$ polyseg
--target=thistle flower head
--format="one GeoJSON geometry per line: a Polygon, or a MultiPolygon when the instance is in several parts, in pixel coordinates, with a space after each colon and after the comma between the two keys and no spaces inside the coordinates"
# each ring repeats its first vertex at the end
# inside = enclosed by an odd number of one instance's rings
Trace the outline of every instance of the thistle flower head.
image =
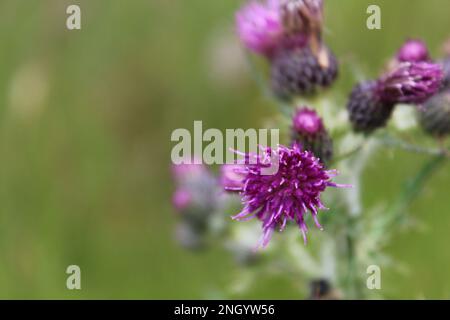
{"type": "Polygon", "coordinates": [[[414,63],[406,62],[400,64],[397,68],[380,79],[378,83],[378,91],[382,100],[386,102],[399,103],[405,103],[420,104],[424,102],[438,91],[441,85],[443,77],[442,67],[437,64],[422,62],[414,63]]]}
{"type": "Polygon", "coordinates": [[[268,244],[275,229],[284,230],[288,222],[295,222],[303,235],[305,243],[307,230],[306,219],[309,210],[317,228],[322,229],[317,217],[319,209],[326,209],[320,199],[321,193],[328,187],[343,187],[330,180],[336,175],[336,171],[326,171],[321,163],[311,152],[302,150],[298,143],[290,147],[280,146],[275,150],[267,147],[261,155],[248,155],[247,158],[253,156],[257,158],[256,164],[245,165],[242,172],[244,176],[243,185],[240,190],[244,207],[242,211],[232,218],[236,220],[247,220],[255,217],[262,221],[263,235],[259,244],[264,247],[268,244]],[[262,175],[261,171],[272,164],[266,158],[275,156],[279,163],[279,169],[275,175],[262,175]]]}
{"type": "Polygon", "coordinates": [[[403,45],[399,50],[397,54],[397,60],[400,62],[422,62],[429,61],[430,57],[428,49],[426,45],[423,41],[411,39],[411,40],[406,41],[403,45]]]}
{"type": "Polygon", "coordinates": [[[347,108],[349,116],[349,119],[355,132],[361,132],[366,134],[370,134],[376,130],[385,126],[393,113],[395,103],[386,102],[381,99],[379,81],[366,81],[356,84],[351,93],[347,104],[347,108]]]}
{"type": "Polygon", "coordinates": [[[334,82],[338,76],[339,70],[339,65],[336,57],[328,47],[322,44],[319,57],[313,52],[312,48],[308,45],[303,47],[292,49],[284,47],[278,50],[272,61],[271,70],[271,84],[274,94],[283,99],[289,100],[296,96],[316,94],[320,90],[330,87],[334,82]]]}
{"type": "Polygon", "coordinates": [[[280,14],[280,7],[279,0],[266,0],[265,2],[257,0],[253,0],[240,9],[236,15],[236,23],[238,36],[243,44],[250,50],[258,54],[270,56],[276,48],[282,35],[284,30],[280,14]]]}
{"type": "Polygon", "coordinates": [[[304,107],[297,110],[293,118],[293,129],[298,133],[302,135],[312,136],[317,134],[323,130],[324,128],[322,120],[317,113],[313,110],[306,107],[304,107]]]}

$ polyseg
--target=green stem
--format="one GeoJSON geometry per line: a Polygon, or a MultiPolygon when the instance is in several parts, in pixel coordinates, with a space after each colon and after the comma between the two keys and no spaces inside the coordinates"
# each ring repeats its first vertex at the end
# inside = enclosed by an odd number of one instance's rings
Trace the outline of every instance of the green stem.
{"type": "Polygon", "coordinates": [[[341,161],[349,158],[356,154],[363,149],[365,145],[365,141],[353,149],[347,152],[341,154],[334,157],[331,163],[332,165],[341,161]]]}
{"type": "Polygon", "coordinates": [[[403,189],[403,191],[397,201],[396,201],[388,212],[387,218],[383,220],[381,226],[379,226],[379,230],[384,230],[389,227],[392,228],[402,222],[405,215],[406,210],[411,204],[422,192],[426,184],[440,167],[445,163],[446,157],[441,154],[433,157],[425,163],[421,169],[414,178],[407,183],[403,189]]]}
{"type": "Polygon", "coordinates": [[[382,144],[388,147],[402,149],[406,151],[414,153],[432,155],[436,156],[436,155],[440,156],[448,154],[448,150],[437,148],[428,148],[416,145],[411,144],[400,139],[393,137],[389,135],[385,134],[386,135],[379,136],[378,139],[382,144]]]}

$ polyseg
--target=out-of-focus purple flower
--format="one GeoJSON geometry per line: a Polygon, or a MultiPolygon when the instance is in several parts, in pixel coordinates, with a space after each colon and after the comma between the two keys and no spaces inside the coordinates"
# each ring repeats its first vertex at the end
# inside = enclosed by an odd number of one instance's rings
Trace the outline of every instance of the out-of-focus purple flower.
{"type": "Polygon", "coordinates": [[[298,109],[295,114],[293,120],[293,127],[296,132],[300,134],[310,136],[315,135],[322,131],[324,128],[322,120],[317,113],[313,110],[306,107],[298,109]]]}
{"type": "Polygon", "coordinates": [[[430,57],[428,49],[425,43],[420,40],[416,40],[412,39],[405,42],[403,46],[399,50],[397,54],[397,60],[400,62],[423,62],[430,61],[430,57]]]}
{"type": "Polygon", "coordinates": [[[278,45],[284,31],[280,14],[280,7],[279,0],[265,0],[267,1],[252,0],[236,13],[236,22],[237,32],[242,43],[250,50],[260,55],[271,56],[278,45]]]}
{"type": "MultiPolygon", "coordinates": [[[[209,215],[217,200],[217,194],[218,192],[216,179],[204,164],[187,164],[172,165],[172,172],[176,188],[172,197],[172,201],[175,208],[185,213],[189,211],[192,215],[194,211],[196,215],[209,215]]],[[[196,159],[196,163],[200,163],[199,159],[196,159]]]]}
{"type": "Polygon", "coordinates": [[[192,197],[189,191],[182,189],[177,189],[173,195],[172,200],[173,206],[179,211],[187,210],[192,203],[192,197]]]}
{"type": "Polygon", "coordinates": [[[309,210],[318,229],[322,229],[318,219],[318,209],[326,209],[320,199],[320,195],[328,187],[345,187],[335,183],[331,180],[338,172],[325,170],[320,161],[309,151],[303,151],[297,143],[290,147],[280,146],[275,150],[268,147],[261,155],[247,155],[247,158],[253,156],[257,158],[257,164],[245,164],[245,171],[244,186],[240,189],[244,206],[241,212],[234,216],[234,220],[247,220],[255,217],[262,221],[263,235],[258,245],[265,247],[269,242],[275,229],[283,231],[289,221],[295,222],[299,227],[305,242],[307,233],[306,216],[309,210]],[[279,162],[279,169],[275,175],[261,175],[262,170],[271,166],[269,158],[274,156],[279,162]]]}
{"type": "Polygon", "coordinates": [[[401,64],[391,72],[386,75],[379,80],[379,87],[378,89],[382,100],[386,102],[420,104],[424,102],[438,91],[442,83],[443,75],[442,67],[437,64],[422,62],[414,63],[406,62],[401,64]]]}
{"type": "MultiPolygon", "coordinates": [[[[172,173],[175,184],[175,190],[172,196],[172,204],[179,213],[179,226],[176,231],[176,237],[180,244],[187,248],[193,249],[197,249],[205,243],[207,234],[211,223],[211,219],[219,205],[219,187],[216,179],[204,164],[188,164],[191,162],[172,166],[172,173]]],[[[195,159],[195,163],[201,163],[200,159],[195,159]]]]}
{"type": "Polygon", "coordinates": [[[220,183],[223,189],[227,191],[234,192],[241,190],[243,186],[244,175],[243,174],[243,166],[236,164],[223,164],[220,169],[220,183]]]}
{"type": "Polygon", "coordinates": [[[191,163],[185,163],[176,165],[172,165],[172,175],[176,182],[182,182],[190,179],[194,179],[199,177],[202,175],[206,174],[208,171],[204,164],[194,164],[197,163],[201,163],[199,158],[194,158],[194,160],[191,165],[191,163]]]}

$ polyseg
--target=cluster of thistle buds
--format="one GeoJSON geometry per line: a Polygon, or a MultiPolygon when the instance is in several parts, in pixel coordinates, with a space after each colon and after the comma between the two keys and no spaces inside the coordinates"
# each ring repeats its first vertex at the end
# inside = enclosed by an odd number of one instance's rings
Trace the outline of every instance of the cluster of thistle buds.
{"type": "Polygon", "coordinates": [[[442,65],[432,62],[426,45],[422,41],[416,40],[409,40],[401,47],[396,56],[390,64],[388,70],[376,80],[363,81],[355,86],[350,96],[347,106],[350,121],[355,131],[370,134],[380,128],[385,127],[393,112],[397,104],[410,104],[419,106],[419,110],[427,109],[421,107],[442,88],[444,75],[442,65]]]}
{"type": "MultiPolygon", "coordinates": [[[[258,246],[266,247],[274,233],[283,231],[290,224],[297,226],[306,244],[308,231],[307,220],[311,218],[317,228],[323,230],[319,220],[319,212],[327,210],[320,197],[328,187],[338,188],[350,186],[338,184],[332,180],[337,174],[336,170],[328,169],[333,157],[333,142],[323,120],[315,110],[308,106],[300,106],[293,114],[291,130],[291,140],[289,145],[280,145],[275,148],[264,147],[257,153],[236,153],[244,158],[235,163],[222,166],[219,177],[215,183],[233,196],[240,195],[243,210],[233,216],[234,220],[258,219],[262,224],[262,236],[258,246]],[[273,165],[273,158],[278,164],[278,169],[274,174],[266,175],[261,172],[273,165]]],[[[241,8],[236,15],[237,33],[246,49],[267,59],[271,66],[271,87],[276,96],[284,100],[318,93],[322,89],[330,86],[338,76],[338,65],[336,57],[325,44],[322,37],[324,21],[323,0],[253,0],[241,8]]],[[[355,132],[369,134],[385,126],[398,103],[416,105],[423,128],[432,135],[441,138],[450,134],[450,41],[447,47],[447,57],[439,62],[434,63],[426,46],[421,40],[408,40],[401,48],[378,79],[358,83],[350,94],[347,106],[350,122],[355,132]]],[[[181,193],[173,200],[182,212],[192,208],[200,211],[200,217],[204,217],[214,204],[214,195],[207,193],[201,202],[192,202],[191,197],[181,193]]],[[[197,229],[196,214],[188,213],[185,220],[192,229],[197,229]]],[[[209,177],[203,189],[212,190],[214,184],[209,177]]],[[[200,188],[199,184],[189,188],[190,193],[200,188]]]]}

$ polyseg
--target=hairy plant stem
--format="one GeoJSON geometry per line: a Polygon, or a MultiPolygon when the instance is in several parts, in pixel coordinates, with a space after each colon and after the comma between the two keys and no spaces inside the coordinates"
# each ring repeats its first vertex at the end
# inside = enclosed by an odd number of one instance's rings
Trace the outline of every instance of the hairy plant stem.
{"type": "Polygon", "coordinates": [[[358,239],[358,231],[356,225],[355,217],[349,217],[347,223],[347,229],[345,235],[345,243],[346,257],[347,273],[345,281],[345,299],[363,299],[364,297],[361,279],[358,272],[359,264],[356,247],[358,239]]]}
{"type": "Polygon", "coordinates": [[[359,268],[361,264],[358,255],[358,245],[361,235],[358,225],[359,220],[363,212],[363,206],[361,196],[361,180],[362,174],[371,156],[376,150],[379,144],[373,139],[368,138],[359,146],[358,146],[352,154],[344,160],[342,164],[347,171],[349,176],[347,178],[353,187],[344,195],[346,200],[347,214],[343,229],[342,241],[344,249],[341,258],[344,263],[340,264],[346,267],[342,272],[345,272],[344,278],[342,282],[344,291],[344,298],[349,299],[364,299],[364,291],[362,285],[362,280],[360,276],[359,268]]]}

